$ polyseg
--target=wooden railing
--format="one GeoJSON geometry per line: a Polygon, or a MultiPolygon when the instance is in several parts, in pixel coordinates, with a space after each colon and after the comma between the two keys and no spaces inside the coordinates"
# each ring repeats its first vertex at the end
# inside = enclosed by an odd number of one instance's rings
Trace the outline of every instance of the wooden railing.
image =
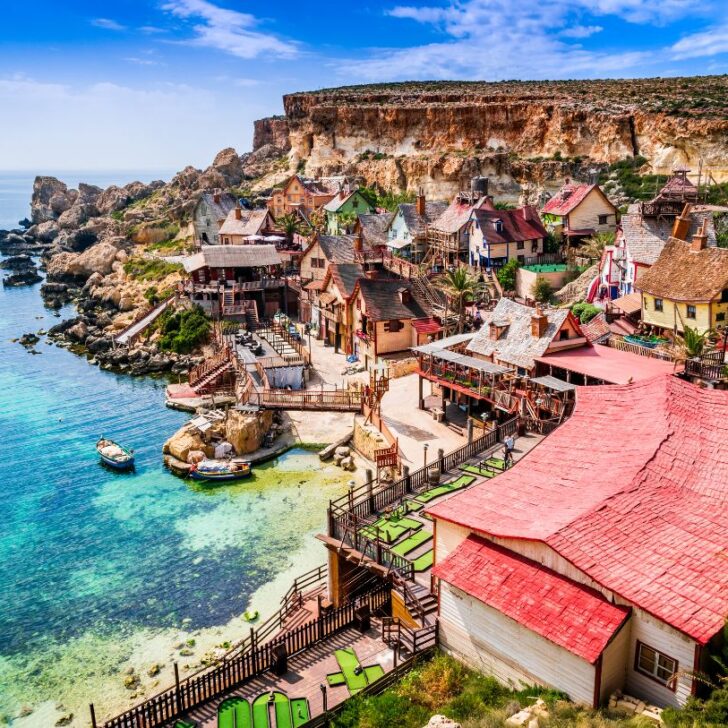
{"type": "Polygon", "coordinates": [[[357,608],[367,604],[372,612],[381,609],[390,599],[390,588],[388,584],[381,584],[365,595],[343,606],[321,614],[316,618],[276,637],[263,644],[254,636],[248,650],[226,658],[218,665],[208,670],[177,682],[175,686],[156,695],[122,714],[103,723],[103,728],[158,728],[167,724],[189,711],[217,698],[228,691],[271,669],[276,659],[278,648],[283,647],[289,657],[297,654],[317,643],[325,640],[354,623],[357,608]]]}
{"type": "Polygon", "coordinates": [[[228,362],[232,359],[230,350],[226,345],[219,352],[192,369],[189,374],[189,383],[192,388],[208,375],[228,362]]]}
{"type": "Polygon", "coordinates": [[[674,362],[674,357],[667,352],[630,343],[621,338],[614,336],[610,336],[606,343],[609,347],[646,357],[658,359],[665,361],[674,362]]]}
{"type": "Polygon", "coordinates": [[[352,516],[361,529],[370,521],[375,521],[374,515],[395,504],[430,487],[428,471],[431,466],[438,466],[442,473],[454,468],[476,455],[495,447],[509,435],[515,434],[519,420],[515,417],[491,431],[427,465],[406,475],[393,483],[381,483],[377,481],[371,481],[352,489],[346,494],[329,503],[329,536],[341,539],[345,530],[350,533],[357,530],[351,520],[352,516]]]}
{"type": "Polygon", "coordinates": [[[695,376],[706,380],[715,381],[728,378],[728,365],[719,363],[714,363],[701,360],[690,359],[685,362],[685,373],[690,376],[695,376]]]}
{"type": "Polygon", "coordinates": [[[413,629],[397,618],[384,617],[382,621],[382,640],[394,649],[405,647],[413,656],[436,646],[438,637],[438,621],[419,629],[413,629]]]}
{"type": "Polygon", "coordinates": [[[327,390],[317,391],[274,389],[252,390],[248,399],[248,403],[268,408],[277,409],[304,410],[339,411],[360,412],[362,404],[362,391],[350,390],[327,390]]]}

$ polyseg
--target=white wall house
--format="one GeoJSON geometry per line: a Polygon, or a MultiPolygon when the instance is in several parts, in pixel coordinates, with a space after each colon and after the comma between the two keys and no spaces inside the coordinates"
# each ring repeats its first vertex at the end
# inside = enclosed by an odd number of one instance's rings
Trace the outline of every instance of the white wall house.
{"type": "Polygon", "coordinates": [[[427,509],[435,522],[435,574],[440,584],[440,636],[445,649],[514,688],[533,683],[561,690],[576,702],[598,707],[617,689],[659,706],[682,706],[700,687],[690,674],[707,668],[728,616],[728,572],[715,549],[724,541],[728,502],[728,464],[709,443],[723,441],[728,431],[728,392],[700,389],[671,375],[626,385],[580,388],[573,416],[511,469],[427,509]]]}

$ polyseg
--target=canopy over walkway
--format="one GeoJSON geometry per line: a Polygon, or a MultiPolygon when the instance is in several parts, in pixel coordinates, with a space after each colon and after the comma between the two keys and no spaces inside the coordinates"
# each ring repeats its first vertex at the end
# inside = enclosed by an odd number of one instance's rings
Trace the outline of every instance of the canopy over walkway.
{"type": "Polygon", "coordinates": [[[173,296],[149,309],[140,316],[136,318],[133,322],[114,337],[116,343],[124,345],[131,343],[175,301],[175,297],[173,296]]]}

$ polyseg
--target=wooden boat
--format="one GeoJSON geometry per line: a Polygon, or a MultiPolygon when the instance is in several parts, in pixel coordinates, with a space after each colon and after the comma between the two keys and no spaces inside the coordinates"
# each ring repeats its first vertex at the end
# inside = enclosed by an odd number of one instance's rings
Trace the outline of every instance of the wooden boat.
{"type": "Polygon", "coordinates": [[[103,463],[112,468],[118,470],[128,470],[134,467],[134,455],[133,450],[124,447],[112,440],[101,437],[96,444],[96,449],[103,463]]]}
{"type": "Polygon", "coordinates": [[[204,460],[192,466],[189,473],[190,477],[196,480],[200,480],[210,482],[225,482],[238,480],[250,476],[252,470],[250,462],[242,461],[204,460]]]}

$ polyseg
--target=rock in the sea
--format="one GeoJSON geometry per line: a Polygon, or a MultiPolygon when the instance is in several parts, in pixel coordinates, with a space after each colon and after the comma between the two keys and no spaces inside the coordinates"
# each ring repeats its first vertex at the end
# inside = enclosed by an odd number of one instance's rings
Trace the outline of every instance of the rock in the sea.
{"type": "Polygon", "coordinates": [[[265,435],[271,427],[273,419],[273,413],[269,410],[259,412],[255,414],[247,414],[232,410],[228,414],[225,426],[225,438],[231,443],[237,454],[245,454],[253,452],[261,447],[265,435]]]}
{"type": "Polygon", "coordinates": [[[31,285],[39,282],[43,279],[37,272],[35,268],[31,268],[13,273],[3,278],[3,286],[14,287],[26,285],[31,285]]]}
{"type": "Polygon", "coordinates": [[[19,343],[26,348],[31,348],[39,341],[39,337],[33,333],[25,333],[18,339],[18,343],[19,343]]]}
{"type": "Polygon", "coordinates": [[[37,176],[34,181],[31,203],[31,215],[33,223],[40,223],[57,219],[60,215],[71,207],[78,195],[77,191],[69,189],[66,184],[54,177],[48,176],[37,176]]]}
{"type": "Polygon", "coordinates": [[[163,452],[171,455],[178,460],[185,462],[189,462],[188,458],[191,452],[199,450],[203,451],[210,457],[213,453],[213,448],[204,442],[201,434],[197,429],[186,425],[175,433],[165,444],[163,448],[163,452]]]}

